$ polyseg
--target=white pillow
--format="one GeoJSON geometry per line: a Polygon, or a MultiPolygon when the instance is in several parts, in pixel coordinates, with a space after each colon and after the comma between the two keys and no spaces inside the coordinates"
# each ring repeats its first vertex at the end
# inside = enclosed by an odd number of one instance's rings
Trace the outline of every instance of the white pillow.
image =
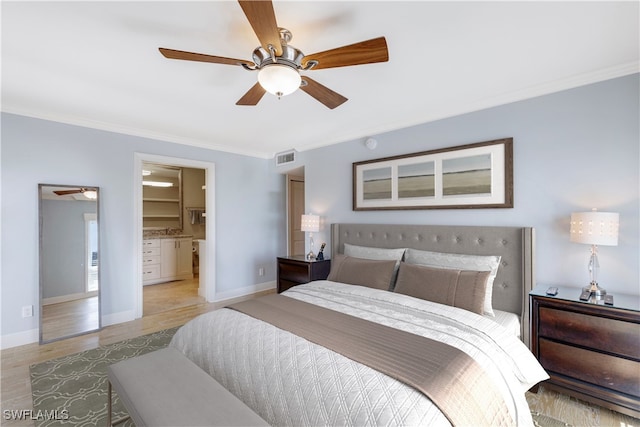
{"type": "Polygon", "coordinates": [[[405,252],[405,248],[395,248],[391,249],[359,246],[346,243],[344,245],[344,255],[352,257],[373,260],[396,260],[396,264],[394,269],[389,287],[390,292],[394,288],[401,260],[405,252]]]}
{"type": "Polygon", "coordinates": [[[405,254],[405,262],[411,264],[415,264],[438,268],[463,270],[482,271],[491,271],[487,282],[484,309],[484,314],[492,316],[495,316],[492,306],[492,298],[493,284],[500,264],[501,256],[487,256],[445,253],[418,250],[409,248],[405,254]]]}
{"type": "Polygon", "coordinates": [[[344,254],[348,256],[366,259],[377,260],[393,260],[400,261],[405,253],[405,248],[398,248],[390,249],[359,246],[346,243],[344,245],[344,254]]]}

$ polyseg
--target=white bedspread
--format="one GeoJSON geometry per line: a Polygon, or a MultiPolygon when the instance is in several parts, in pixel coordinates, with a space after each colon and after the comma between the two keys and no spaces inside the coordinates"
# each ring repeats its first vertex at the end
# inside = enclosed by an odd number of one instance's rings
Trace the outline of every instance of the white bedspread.
{"type": "MultiPolygon", "coordinates": [[[[229,309],[221,309],[198,317],[179,329],[171,343],[272,425],[285,426],[344,426],[449,425],[448,421],[429,399],[415,389],[363,365],[266,323],[229,309]]],[[[516,425],[533,425],[524,393],[529,387],[548,377],[529,350],[514,335],[491,320],[467,311],[384,291],[326,281],[319,281],[292,288],[286,292],[287,296],[448,343],[466,352],[485,368],[503,394],[516,425]]]]}

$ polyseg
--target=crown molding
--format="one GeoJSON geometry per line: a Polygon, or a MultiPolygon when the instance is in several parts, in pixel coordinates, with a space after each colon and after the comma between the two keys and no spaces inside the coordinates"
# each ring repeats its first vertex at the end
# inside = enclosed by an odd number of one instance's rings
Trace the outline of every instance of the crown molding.
{"type": "Polygon", "coordinates": [[[70,115],[63,115],[47,112],[18,108],[8,105],[2,104],[2,112],[71,125],[110,132],[160,141],[190,146],[211,150],[265,159],[273,158],[273,153],[238,148],[227,145],[216,144],[203,140],[194,139],[182,136],[175,135],[156,132],[148,129],[141,129],[129,127],[107,122],[98,121],[70,115]]]}
{"type": "MultiPolygon", "coordinates": [[[[363,138],[367,136],[376,135],[452,117],[538,97],[633,74],[640,72],[640,60],[627,63],[616,66],[542,83],[518,90],[472,102],[465,106],[458,107],[426,116],[418,114],[401,121],[380,126],[373,128],[348,130],[337,138],[333,140],[313,141],[293,147],[297,151],[302,152],[363,138]]],[[[3,104],[1,108],[3,112],[94,129],[179,144],[217,151],[264,159],[273,159],[277,153],[244,149],[233,146],[213,143],[209,141],[191,138],[183,136],[161,133],[147,129],[132,128],[112,123],[97,121],[75,116],[63,115],[47,112],[17,108],[3,104]]]]}

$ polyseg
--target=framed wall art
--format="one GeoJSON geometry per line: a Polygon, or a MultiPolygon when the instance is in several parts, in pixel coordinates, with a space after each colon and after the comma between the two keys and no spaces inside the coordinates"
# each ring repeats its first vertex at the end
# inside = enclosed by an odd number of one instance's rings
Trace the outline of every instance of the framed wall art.
{"type": "Polygon", "coordinates": [[[513,138],[495,140],[353,163],[353,210],[428,209],[478,208],[513,208],[513,138]]]}

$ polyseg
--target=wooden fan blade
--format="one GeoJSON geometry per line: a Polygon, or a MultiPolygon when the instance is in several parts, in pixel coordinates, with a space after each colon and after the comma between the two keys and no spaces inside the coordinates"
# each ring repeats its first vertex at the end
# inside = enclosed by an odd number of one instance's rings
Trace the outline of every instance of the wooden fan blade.
{"type": "Polygon", "coordinates": [[[385,62],[389,59],[386,41],[384,37],[377,38],[345,46],[313,54],[305,56],[303,60],[304,68],[310,60],[318,61],[318,63],[313,69],[318,69],[357,65],[381,62],[385,62]]]}
{"type": "Polygon", "coordinates": [[[256,83],[241,99],[236,102],[236,105],[254,106],[257,105],[266,92],[266,90],[259,84],[261,83],[256,83]]]}
{"type": "Polygon", "coordinates": [[[60,196],[65,195],[80,193],[84,192],[84,189],[75,189],[73,190],[57,190],[53,191],[55,194],[60,196]]]}
{"type": "Polygon", "coordinates": [[[242,9],[253,29],[262,47],[269,53],[269,44],[275,48],[277,57],[282,55],[282,48],[280,38],[280,33],[278,27],[272,2],[269,0],[258,0],[254,1],[248,0],[238,0],[242,9]]]}
{"type": "Polygon", "coordinates": [[[254,63],[246,60],[215,56],[203,54],[163,48],[159,48],[160,53],[167,58],[172,59],[195,61],[202,62],[223,64],[232,65],[238,65],[245,64],[250,67],[255,67],[254,63]]]}
{"type": "Polygon", "coordinates": [[[307,84],[305,85],[301,85],[300,89],[316,99],[327,107],[333,109],[339,106],[348,100],[348,99],[326,87],[304,75],[302,78],[307,84]]]}

